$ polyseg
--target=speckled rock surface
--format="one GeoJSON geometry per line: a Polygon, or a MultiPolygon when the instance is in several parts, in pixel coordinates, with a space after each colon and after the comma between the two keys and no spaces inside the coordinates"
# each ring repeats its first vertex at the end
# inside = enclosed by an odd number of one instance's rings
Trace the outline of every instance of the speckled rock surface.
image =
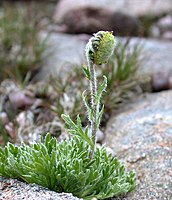
{"type": "Polygon", "coordinates": [[[150,200],[171,200],[172,198],[172,135],[172,91],[167,91],[165,92],[148,95],[144,98],[137,101],[126,108],[117,117],[112,117],[107,126],[106,135],[107,146],[110,146],[116,153],[119,158],[124,162],[128,169],[135,169],[137,174],[137,186],[135,191],[128,195],[125,199],[128,200],[150,200]]]}
{"type": "Polygon", "coordinates": [[[1,178],[0,176],[0,200],[79,200],[79,198],[73,196],[72,194],[68,193],[57,193],[49,190],[45,188],[35,184],[27,184],[23,182],[21,182],[15,179],[9,179],[1,178]]]}

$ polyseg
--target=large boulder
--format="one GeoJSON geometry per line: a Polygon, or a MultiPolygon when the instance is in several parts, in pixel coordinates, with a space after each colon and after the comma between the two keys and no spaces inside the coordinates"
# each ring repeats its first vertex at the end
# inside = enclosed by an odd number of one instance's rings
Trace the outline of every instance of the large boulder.
{"type": "Polygon", "coordinates": [[[138,35],[139,31],[139,21],[135,17],[131,15],[126,12],[114,11],[110,8],[106,6],[105,7],[101,6],[93,1],[89,4],[89,0],[88,2],[84,1],[77,1],[73,2],[69,0],[65,1],[60,1],[57,5],[54,17],[55,22],[57,22],[61,24],[66,27],[65,32],[70,33],[84,33],[91,34],[100,30],[107,30],[114,31],[116,35],[138,35]]]}
{"type": "Polygon", "coordinates": [[[106,138],[107,146],[110,146],[114,150],[116,155],[124,162],[128,169],[134,169],[137,174],[137,185],[136,190],[127,196],[125,200],[138,199],[150,199],[154,200],[161,199],[172,199],[172,178],[171,180],[172,172],[172,103],[172,91],[165,92],[148,95],[144,98],[137,99],[136,102],[124,108],[118,116],[113,116],[107,125],[106,138]]]}
{"type": "Polygon", "coordinates": [[[114,12],[109,9],[101,8],[95,8],[88,6],[89,7],[76,8],[69,11],[64,15],[60,23],[66,26],[65,32],[74,34],[83,33],[91,34],[100,30],[107,30],[112,31],[118,35],[122,36],[123,35],[134,35],[134,36],[138,35],[139,31],[139,21],[134,17],[127,14],[122,13],[118,12],[114,12]]]}

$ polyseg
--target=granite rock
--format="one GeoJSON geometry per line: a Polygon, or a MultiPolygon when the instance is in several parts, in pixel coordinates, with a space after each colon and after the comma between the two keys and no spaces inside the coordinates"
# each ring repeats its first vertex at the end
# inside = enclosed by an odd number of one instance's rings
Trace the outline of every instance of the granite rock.
{"type": "Polygon", "coordinates": [[[128,169],[134,169],[137,174],[137,186],[134,192],[127,195],[124,199],[128,200],[132,199],[135,200],[139,199],[146,200],[150,199],[155,200],[168,200],[172,199],[172,178],[171,180],[172,172],[172,103],[172,91],[167,91],[162,93],[150,94],[143,98],[139,98],[132,104],[123,109],[119,115],[112,117],[108,124],[107,123],[106,138],[107,146],[110,146],[114,150],[116,155],[123,161],[128,169]]]}

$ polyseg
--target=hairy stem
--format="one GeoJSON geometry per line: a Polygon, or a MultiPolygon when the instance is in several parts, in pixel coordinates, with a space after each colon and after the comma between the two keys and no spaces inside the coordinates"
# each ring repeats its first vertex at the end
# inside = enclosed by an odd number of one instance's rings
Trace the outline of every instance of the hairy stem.
{"type": "Polygon", "coordinates": [[[98,127],[97,126],[97,117],[99,110],[99,103],[96,103],[97,84],[97,80],[95,68],[97,66],[88,60],[90,73],[90,85],[91,101],[91,106],[92,110],[93,114],[92,112],[91,129],[91,136],[94,146],[92,150],[91,148],[90,155],[91,160],[92,158],[94,153],[96,142],[96,135],[98,127]]]}
{"type": "Polygon", "coordinates": [[[96,138],[97,132],[100,122],[103,110],[99,111],[100,107],[100,100],[102,93],[105,89],[107,84],[107,79],[106,77],[104,81],[97,89],[97,81],[95,67],[107,63],[114,50],[114,37],[111,32],[105,31],[99,31],[98,33],[94,34],[94,35],[89,41],[86,46],[86,57],[88,65],[88,69],[85,69],[87,77],[90,81],[91,104],[91,106],[89,106],[86,101],[86,105],[88,113],[88,118],[91,124],[91,136],[90,136],[92,140],[93,146],[90,151],[90,159],[92,159],[94,154],[96,142],[96,138]]]}

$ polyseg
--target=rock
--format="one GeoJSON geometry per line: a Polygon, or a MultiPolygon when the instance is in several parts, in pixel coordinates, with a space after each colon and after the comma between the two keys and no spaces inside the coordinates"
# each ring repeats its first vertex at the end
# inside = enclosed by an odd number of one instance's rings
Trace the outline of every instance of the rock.
{"type": "Polygon", "coordinates": [[[152,25],[150,28],[149,33],[150,36],[156,38],[160,38],[161,35],[160,30],[156,25],[152,25]]]}
{"type": "Polygon", "coordinates": [[[66,199],[75,200],[79,200],[79,198],[73,196],[72,194],[68,193],[57,193],[53,191],[47,189],[41,186],[34,184],[27,184],[23,182],[19,181],[15,179],[8,179],[0,177],[0,191],[1,189],[0,198],[2,200],[6,200],[10,199],[17,200],[43,200],[41,199],[48,200],[68,200],[66,199]]]}
{"type": "Polygon", "coordinates": [[[19,113],[16,117],[16,122],[17,122],[19,127],[23,127],[30,126],[34,124],[34,117],[33,112],[29,111],[23,111],[19,113]]]}
{"type": "Polygon", "coordinates": [[[13,107],[16,111],[19,108],[27,107],[33,105],[35,103],[36,99],[32,97],[26,95],[24,91],[19,91],[17,92],[13,92],[10,94],[9,95],[9,99],[11,103],[12,109],[13,107]]]}
{"type": "Polygon", "coordinates": [[[170,89],[169,78],[168,74],[163,72],[156,72],[158,73],[154,73],[152,76],[152,91],[155,92],[159,92],[161,91],[170,89]]]}
{"type": "Polygon", "coordinates": [[[28,144],[32,144],[34,142],[39,142],[41,138],[41,136],[45,137],[46,133],[51,133],[51,136],[56,137],[59,142],[70,137],[69,136],[66,132],[63,132],[63,134],[61,134],[61,130],[62,126],[61,126],[60,122],[57,121],[57,119],[53,119],[55,120],[51,122],[44,123],[41,125],[37,125],[31,120],[35,120],[33,119],[28,119],[28,117],[35,117],[33,116],[27,116],[29,115],[34,114],[28,111],[28,112],[23,113],[25,114],[25,122],[24,126],[20,126],[18,129],[16,143],[21,144],[19,143],[24,142],[28,144]]]}
{"type": "Polygon", "coordinates": [[[162,34],[162,38],[168,40],[172,40],[172,31],[167,31],[162,34]]]}
{"type": "Polygon", "coordinates": [[[134,44],[138,44],[143,45],[142,53],[141,58],[142,56],[142,60],[140,63],[140,67],[137,73],[140,77],[142,80],[142,78],[147,76],[151,77],[152,75],[160,73],[161,74],[168,74],[168,77],[172,76],[172,58],[171,54],[172,50],[172,42],[166,41],[162,41],[158,40],[148,39],[132,38],[130,42],[130,44],[131,48],[134,44]]]}
{"type": "Polygon", "coordinates": [[[109,9],[101,8],[96,8],[88,6],[86,7],[70,9],[63,17],[61,20],[61,24],[66,26],[66,28],[65,32],[74,34],[83,33],[91,34],[99,31],[100,30],[107,30],[112,31],[117,35],[138,35],[139,31],[139,21],[134,17],[127,14],[122,13],[118,12],[114,12],[109,9]]]}
{"type": "Polygon", "coordinates": [[[172,11],[172,0],[164,0],[166,1],[158,0],[154,1],[148,0],[143,1],[133,0],[115,0],[115,3],[114,0],[99,0],[97,4],[97,0],[74,0],[76,1],[70,0],[60,0],[57,4],[55,11],[54,18],[58,22],[62,20],[65,15],[71,10],[76,9],[80,9],[84,7],[101,8],[109,9],[113,12],[117,12],[124,13],[128,15],[137,16],[137,17],[150,15],[155,16],[161,16],[172,11]]]}
{"type": "Polygon", "coordinates": [[[101,143],[101,145],[104,141],[105,136],[103,132],[99,129],[98,129],[97,133],[97,137],[96,142],[101,143]]]}
{"type": "Polygon", "coordinates": [[[153,37],[157,37],[161,38],[160,37],[167,40],[172,40],[172,15],[167,15],[163,17],[158,20],[157,22],[152,25],[151,30],[150,32],[153,37]]]}
{"type": "Polygon", "coordinates": [[[157,24],[158,28],[159,26],[161,30],[168,30],[172,31],[172,16],[170,15],[166,15],[166,16],[158,20],[157,24]]]}
{"type": "Polygon", "coordinates": [[[16,134],[17,136],[16,131],[14,125],[12,122],[9,122],[9,123],[5,125],[5,129],[8,134],[9,135],[11,139],[16,139],[16,134]]]}
{"type": "Polygon", "coordinates": [[[169,78],[169,86],[171,90],[172,88],[172,76],[170,77],[169,78]]]}
{"type": "Polygon", "coordinates": [[[9,123],[9,119],[7,113],[5,112],[0,112],[0,125],[2,122],[2,125],[5,125],[9,123]]]}
{"type": "Polygon", "coordinates": [[[172,178],[171,180],[172,172],[172,125],[171,121],[172,117],[172,91],[165,91],[165,92],[147,95],[144,99],[137,99],[136,102],[126,108],[117,116],[112,117],[107,125],[106,138],[107,145],[111,147],[116,152],[117,156],[124,162],[128,169],[135,169],[137,174],[137,186],[135,191],[127,195],[126,200],[137,199],[150,199],[154,200],[161,199],[172,199],[172,178]]]}
{"type": "MultiPolygon", "coordinates": [[[[40,80],[45,80],[45,78],[49,78],[51,76],[55,76],[60,73],[61,75],[62,76],[70,72],[73,68],[73,66],[82,66],[84,55],[84,50],[86,42],[89,38],[89,36],[84,35],[80,35],[76,36],[74,35],[60,34],[51,33],[53,34],[49,34],[47,42],[48,42],[49,50],[48,48],[46,54],[48,54],[47,58],[44,62],[43,66],[39,72],[35,77],[34,79],[35,81],[40,80]]],[[[45,39],[46,36],[47,38],[47,33],[42,33],[39,37],[45,39]]]]}
{"type": "MultiPolygon", "coordinates": [[[[97,135],[96,142],[102,144],[104,142],[105,136],[103,131],[99,129],[98,129],[97,133],[96,137],[97,135]]],[[[91,128],[88,128],[88,135],[91,136],[91,128]]]]}
{"type": "Polygon", "coordinates": [[[40,106],[42,103],[43,102],[39,99],[34,97],[34,94],[30,91],[26,89],[26,88],[22,90],[20,86],[14,81],[10,80],[4,80],[0,85],[0,110],[2,110],[6,112],[8,114],[13,114],[11,113],[17,111],[17,109],[26,108],[34,105],[36,106],[40,106]]]}
{"type": "Polygon", "coordinates": [[[7,100],[4,104],[4,108],[3,108],[8,114],[9,110],[10,110],[14,112],[15,112],[20,109],[24,109],[32,106],[33,107],[38,107],[42,105],[42,100],[40,99],[35,98],[32,93],[26,90],[21,90],[17,91],[13,91],[8,95],[8,99],[7,100]]]}

